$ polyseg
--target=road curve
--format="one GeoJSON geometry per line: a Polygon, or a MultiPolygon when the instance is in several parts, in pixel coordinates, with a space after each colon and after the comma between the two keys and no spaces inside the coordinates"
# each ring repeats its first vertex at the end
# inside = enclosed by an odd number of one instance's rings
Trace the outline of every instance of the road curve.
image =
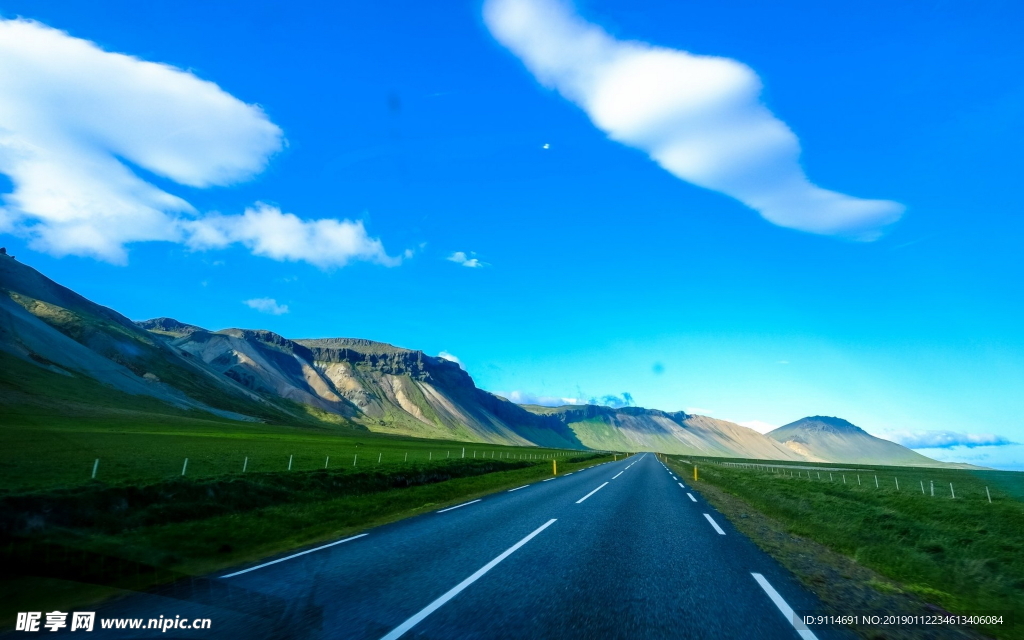
{"type": "Polygon", "coordinates": [[[826,639],[850,637],[840,631],[797,629],[787,611],[820,610],[818,600],[703,500],[698,489],[671,472],[652,454],[639,454],[614,463],[607,463],[366,531],[361,535],[225,572],[185,595],[140,594],[108,605],[97,617],[202,617],[212,619],[211,630],[134,631],[122,629],[96,635],[123,638],[159,637],[420,639],[539,638],[675,638],[826,639]]]}

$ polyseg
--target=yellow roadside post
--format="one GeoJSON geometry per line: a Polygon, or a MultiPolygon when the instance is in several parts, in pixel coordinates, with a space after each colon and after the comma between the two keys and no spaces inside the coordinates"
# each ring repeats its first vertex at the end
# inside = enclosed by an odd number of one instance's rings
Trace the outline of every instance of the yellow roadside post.
{"type": "Polygon", "coordinates": [[[696,465],[694,465],[694,481],[697,481],[698,479],[698,473],[696,465]]]}
{"type": "Polygon", "coordinates": [[[553,475],[557,475],[557,461],[553,459],[552,461],[553,465],[553,475]]]}

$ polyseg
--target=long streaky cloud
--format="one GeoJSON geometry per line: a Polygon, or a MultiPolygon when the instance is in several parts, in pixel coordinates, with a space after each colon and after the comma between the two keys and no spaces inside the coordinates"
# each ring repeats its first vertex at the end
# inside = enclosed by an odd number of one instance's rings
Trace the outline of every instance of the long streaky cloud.
{"type": "Polygon", "coordinates": [[[755,71],[737,61],[721,57],[703,56],[635,41],[621,41],[577,15],[571,6],[558,0],[486,0],[483,19],[494,37],[517,56],[542,85],[553,89],[585,111],[595,126],[615,141],[644,151],[662,167],[684,181],[734,197],[776,225],[820,234],[839,235],[861,240],[876,240],[884,227],[901,217],[905,207],[893,201],[860,199],[818,187],[810,182],[799,164],[800,146],[796,135],[760,102],[761,82],[755,71]]]}

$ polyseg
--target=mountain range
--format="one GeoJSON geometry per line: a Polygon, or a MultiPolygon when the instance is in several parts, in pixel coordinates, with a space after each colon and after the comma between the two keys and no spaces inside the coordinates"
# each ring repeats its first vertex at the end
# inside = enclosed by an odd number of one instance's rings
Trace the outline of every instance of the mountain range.
{"type": "Polygon", "coordinates": [[[6,254],[0,253],[0,359],[17,358],[52,372],[49,383],[32,393],[60,398],[65,381],[81,376],[131,396],[149,396],[176,410],[205,412],[225,419],[283,424],[323,424],[416,437],[534,446],[623,451],[650,450],[673,454],[778,460],[911,465],[943,465],[897,444],[877,438],[842,419],[818,416],[803,419],[765,434],[730,422],[705,416],[636,407],[615,408],[593,405],[550,407],[520,405],[478,388],[459,364],[418,351],[357,338],[289,339],[269,331],[233,328],[213,331],[166,317],[135,322],[62,286],[6,254]]]}

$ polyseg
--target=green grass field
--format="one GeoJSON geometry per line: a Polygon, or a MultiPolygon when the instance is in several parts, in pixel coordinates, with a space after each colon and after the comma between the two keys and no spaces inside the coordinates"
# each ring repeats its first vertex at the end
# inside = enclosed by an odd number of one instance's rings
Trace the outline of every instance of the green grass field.
{"type": "Polygon", "coordinates": [[[341,418],[326,422],[301,411],[285,423],[239,422],[198,411],[177,410],[153,399],[125,394],[81,377],[67,378],[4,355],[0,360],[0,546],[6,571],[0,586],[0,625],[18,610],[65,608],[109,597],[126,587],[123,574],[91,574],[90,565],[119,566],[131,579],[131,590],[168,580],[166,573],[200,575],[329,539],[550,476],[554,459],[564,473],[602,460],[598,453],[415,438],[374,433],[341,418]],[[68,553],[77,560],[55,564],[47,559],[68,553]],[[59,395],[47,386],[59,383],[59,395]]]}
{"type": "Polygon", "coordinates": [[[243,472],[254,473],[287,471],[291,460],[291,471],[323,469],[393,467],[457,458],[520,459],[546,459],[576,455],[570,451],[408,438],[342,429],[270,426],[126,411],[118,416],[48,417],[37,416],[0,427],[5,446],[0,451],[0,492],[75,486],[91,482],[95,459],[100,459],[95,480],[107,483],[146,483],[180,476],[187,457],[186,477],[209,477],[243,472]]]}
{"type": "Polygon", "coordinates": [[[896,582],[898,588],[956,613],[1010,611],[1019,624],[1010,628],[984,630],[997,637],[1024,638],[1024,494],[1024,473],[920,468],[767,463],[671,457],[668,463],[686,477],[693,478],[693,464],[698,465],[698,485],[709,483],[739,498],[761,513],[784,524],[790,532],[817,542],[896,582]]]}
{"type": "Polygon", "coordinates": [[[100,460],[95,480],[110,483],[146,483],[179,476],[188,457],[187,477],[205,477],[242,472],[270,472],[287,470],[290,462],[292,471],[334,468],[411,464],[463,456],[501,459],[545,459],[572,455],[571,451],[412,438],[371,432],[349,422],[322,422],[304,414],[285,424],[231,421],[204,412],[178,410],[151,398],[125,394],[84,378],[67,378],[0,353],[0,437],[5,445],[0,450],[0,493],[45,488],[71,487],[90,482],[96,458],[100,460]],[[59,399],[43,392],[56,380],[62,385],[59,399]]]}
{"type": "MultiPolygon", "coordinates": [[[[11,557],[3,559],[9,570],[14,563],[27,569],[0,581],[0,625],[28,605],[50,609],[88,603],[119,593],[124,576],[110,576],[98,581],[74,563],[57,563],[58,573],[39,571],[48,556],[65,549],[89,552],[110,565],[112,559],[127,560],[132,589],[145,588],[154,582],[138,584],[136,574],[158,568],[189,575],[201,575],[310,544],[335,539],[388,522],[552,476],[550,461],[487,459],[480,457],[329,470],[223,474],[204,478],[176,477],[151,483],[89,483],[70,488],[10,492],[0,497],[0,540],[11,557]]],[[[604,461],[605,456],[583,453],[559,462],[560,474],[604,461]]]]}

